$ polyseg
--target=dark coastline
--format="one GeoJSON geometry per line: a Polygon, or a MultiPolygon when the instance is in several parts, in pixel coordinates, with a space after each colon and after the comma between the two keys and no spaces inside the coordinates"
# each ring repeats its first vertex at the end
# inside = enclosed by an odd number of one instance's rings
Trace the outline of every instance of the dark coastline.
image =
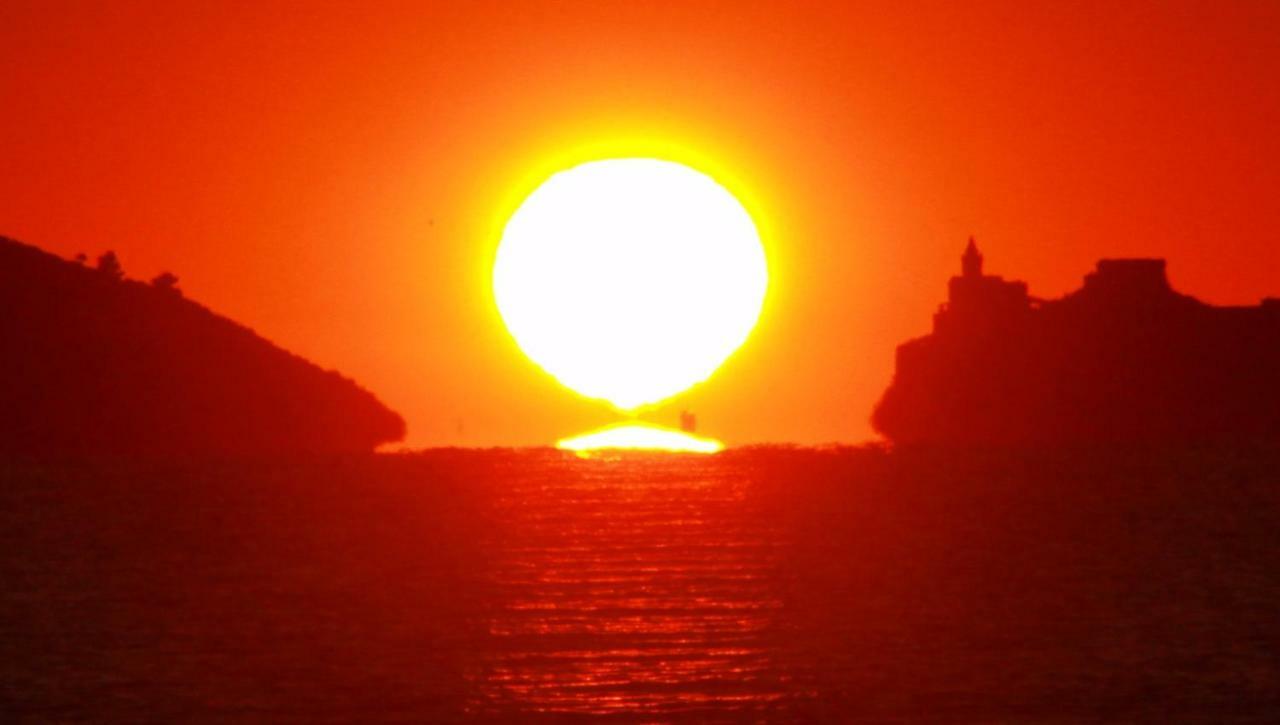
{"type": "Polygon", "coordinates": [[[1026,283],[983,273],[983,258],[972,239],[962,258],[962,273],[949,280],[947,301],[938,307],[931,334],[903,343],[896,351],[894,378],[873,412],[872,421],[878,432],[896,443],[948,444],[960,447],[996,445],[1045,448],[1106,443],[1170,448],[1239,441],[1280,443],[1280,380],[1273,372],[1280,367],[1280,300],[1268,297],[1255,306],[1213,306],[1171,288],[1164,259],[1103,259],[1085,278],[1081,288],[1054,300],[1030,296],[1026,283]]]}
{"type": "Polygon", "coordinates": [[[172,274],[161,275],[149,283],[128,279],[113,253],[103,254],[96,267],[67,260],[0,236],[0,410],[0,459],[59,460],[69,458],[169,458],[301,455],[366,452],[405,436],[405,421],[370,392],[334,370],[327,370],[266,340],[251,329],[218,314],[184,296],[172,274]]]}

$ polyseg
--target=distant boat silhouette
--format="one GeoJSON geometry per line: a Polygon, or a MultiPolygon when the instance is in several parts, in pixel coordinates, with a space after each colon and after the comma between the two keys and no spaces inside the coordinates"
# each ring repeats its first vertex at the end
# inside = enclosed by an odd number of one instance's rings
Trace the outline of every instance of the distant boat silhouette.
{"type": "Polygon", "coordinates": [[[183,297],[172,274],[162,274],[149,284],[125,279],[115,254],[102,254],[96,268],[65,260],[12,240],[0,238],[0,410],[0,457],[225,455],[363,451],[404,437],[404,420],[355,383],[283,350],[245,328],[183,297]]]}
{"type": "Polygon", "coordinates": [[[685,410],[680,413],[680,429],[687,433],[692,433],[696,432],[697,424],[697,420],[696,415],[689,411],[685,410]]]}
{"type": "Polygon", "coordinates": [[[962,273],[949,281],[949,299],[934,316],[933,333],[898,347],[894,379],[872,414],[875,428],[893,442],[1036,445],[1094,442],[1187,442],[1241,439],[1280,443],[1280,300],[1268,298],[1250,307],[1216,307],[1175,291],[1168,285],[1164,259],[1103,259],[1085,279],[1082,288],[1054,301],[1029,297],[1026,284],[982,273],[983,258],[971,238],[962,257],[962,273]]]}

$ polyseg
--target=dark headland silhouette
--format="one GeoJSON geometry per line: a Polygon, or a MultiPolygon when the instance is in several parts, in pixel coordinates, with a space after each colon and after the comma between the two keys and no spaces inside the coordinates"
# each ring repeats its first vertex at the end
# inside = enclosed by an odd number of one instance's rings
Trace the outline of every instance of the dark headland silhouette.
{"type": "Polygon", "coordinates": [[[125,279],[114,253],[103,254],[95,267],[86,266],[83,254],[73,263],[27,245],[0,237],[0,408],[0,457],[231,455],[369,451],[381,443],[402,439],[405,429],[402,418],[350,380],[277,347],[254,332],[183,297],[172,274],[161,274],[149,284],[125,279]]]}
{"type": "Polygon", "coordinates": [[[1268,298],[1255,307],[1220,307],[1207,304],[1170,288],[1163,259],[1103,259],[1085,279],[1082,288],[1054,301],[1029,297],[1026,283],[983,274],[983,259],[972,239],[962,257],[962,274],[949,280],[949,299],[934,316],[932,334],[907,342],[897,349],[895,377],[872,414],[875,428],[894,443],[1036,446],[1067,444],[1172,444],[1232,442],[1280,443],[1280,299],[1268,298]]]}

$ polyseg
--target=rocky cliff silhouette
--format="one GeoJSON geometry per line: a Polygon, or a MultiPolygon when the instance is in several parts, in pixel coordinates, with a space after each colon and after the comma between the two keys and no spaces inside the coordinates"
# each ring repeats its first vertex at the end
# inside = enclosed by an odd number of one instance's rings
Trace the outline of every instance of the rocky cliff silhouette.
{"type": "Polygon", "coordinates": [[[405,429],[402,418],[352,381],[279,348],[248,329],[183,297],[172,274],[161,275],[149,284],[124,279],[119,263],[111,252],[100,257],[96,268],[85,266],[83,255],[73,263],[16,241],[0,238],[0,438],[0,457],[242,455],[367,451],[382,443],[402,439],[405,429]]]}
{"type": "Polygon", "coordinates": [[[1102,259],[1080,289],[1054,301],[1030,298],[1025,283],[982,274],[982,256],[971,239],[962,259],[962,275],[950,279],[949,300],[935,314],[933,333],[898,347],[894,379],[873,412],[872,423],[887,439],[900,444],[931,443],[973,445],[1154,444],[1241,441],[1280,444],[1280,299],[1268,298],[1253,307],[1214,307],[1171,289],[1162,259],[1102,259]]]}

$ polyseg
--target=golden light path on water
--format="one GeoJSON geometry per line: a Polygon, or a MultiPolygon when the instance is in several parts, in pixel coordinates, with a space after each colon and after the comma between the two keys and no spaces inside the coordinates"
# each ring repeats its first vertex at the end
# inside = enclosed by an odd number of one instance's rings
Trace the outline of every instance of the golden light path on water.
{"type": "Polygon", "coordinates": [[[614,450],[654,450],[676,452],[711,454],[723,450],[724,446],[720,441],[697,436],[681,431],[639,422],[628,422],[612,425],[584,434],[557,441],[557,448],[580,453],[614,450]]]}
{"type": "Polygon", "coordinates": [[[548,456],[537,466],[516,466],[495,485],[491,513],[493,525],[478,535],[491,541],[483,571],[489,595],[475,610],[480,639],[470,647],[475,656],[466,667],[471,716],[486,722],[576,722],[611,717],[626,722],[795,722],[812,697],[810,670],[792,656],[790,644],[796,632],[786,623],[786,561],[777,512],[742,460],[732,454],[696,456],[639,453],[619,456],[548,456]]]}

